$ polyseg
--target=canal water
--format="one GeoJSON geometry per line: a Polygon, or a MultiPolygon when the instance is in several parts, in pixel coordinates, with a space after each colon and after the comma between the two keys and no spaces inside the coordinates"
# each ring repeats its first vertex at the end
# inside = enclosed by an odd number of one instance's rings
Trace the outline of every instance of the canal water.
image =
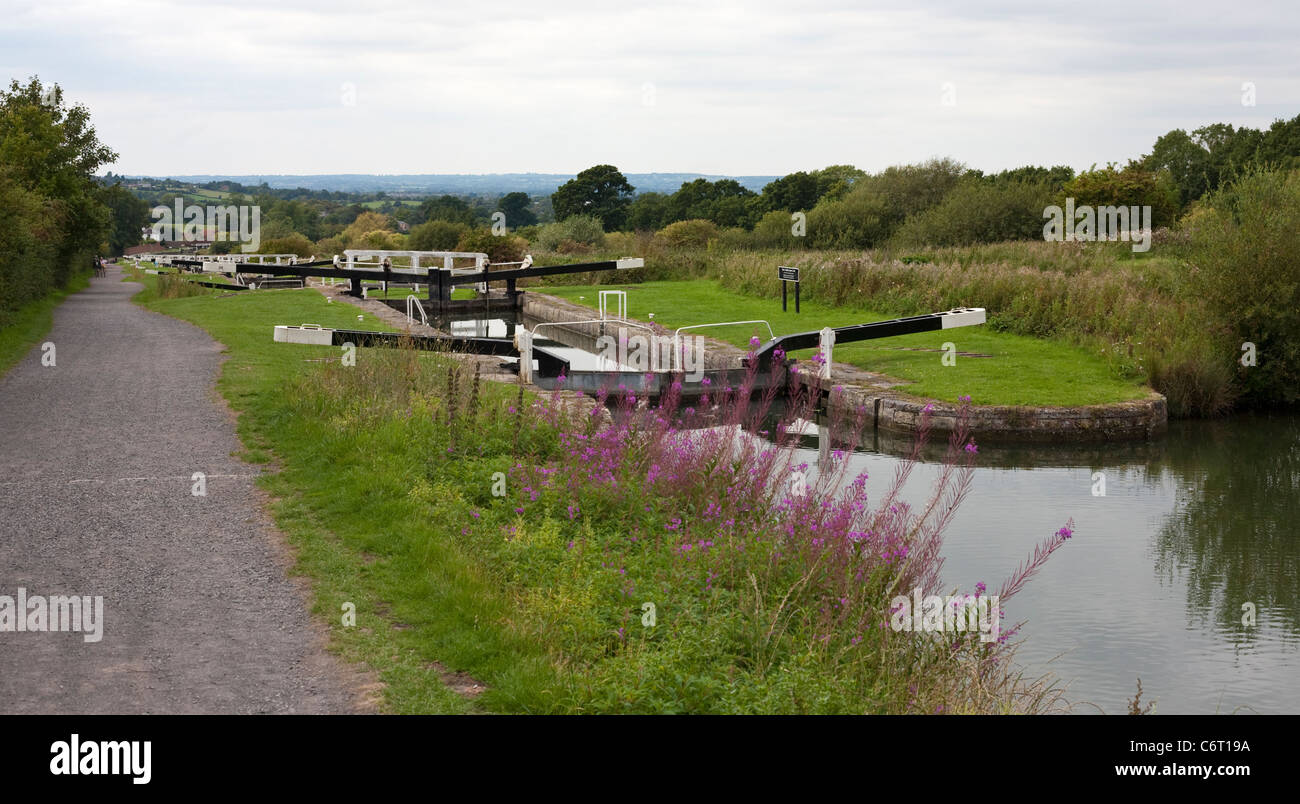
{"type": "MultiPolygon", "coordinates": [[[[1051,673],[1064,685],[1075,712],[1124,713],[1141,679],[1144,704],[1156,700],[1156,713],[1300,713],[1300,416],[1250,415],[1219,421],[1173,422],[1166,437],[1145,444],[981,448],[973,488],[945,533],[944,585],[969,591],[982,580],[992,592],[1040,542],[1073,518],[1075,535],[1019,594],[1005,604],[1007,622],[1025,621],[1016,658],[1029,677],[1051,673]]],[[[877,498],[890,482],[908,443],[873,439],[853,454],[854,468],[869,471],[868,488],[877,498]]],[[[914,504],[924,502],[937,474],[939,463],[931,457],[914,469],[905,497],[914,504]]],[[[818,450],[810,448],[807,458],[814,465],[818,450]]]]}

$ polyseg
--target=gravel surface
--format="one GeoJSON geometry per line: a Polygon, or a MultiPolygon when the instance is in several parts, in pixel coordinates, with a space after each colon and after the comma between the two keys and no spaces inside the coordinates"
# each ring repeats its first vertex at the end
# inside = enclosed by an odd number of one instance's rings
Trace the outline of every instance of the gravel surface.
{"type": "Polygon", "coordinates": [[[353,673],[325,650],[325,627],[309,618],[303,583],[288,578],[288,547],[262,511],[253,481],[259,470],[230,456],[239,448],[232,416],[214,389],[222,348],[198,327],[141,309],[129,301],[140,285],[120,282],[121,272],[113,269],[57,308],[48,341],[55,345],[56,366],[42,366],[39,346],[0,380],[0,596],[80,595],[103,596],[103,640],[87,643],[82,634],[0,631],[0,713],[319,713],[363,710],[353,673]],[[192,495],[194,472],[206,473],[206,496],[192,495]]]}

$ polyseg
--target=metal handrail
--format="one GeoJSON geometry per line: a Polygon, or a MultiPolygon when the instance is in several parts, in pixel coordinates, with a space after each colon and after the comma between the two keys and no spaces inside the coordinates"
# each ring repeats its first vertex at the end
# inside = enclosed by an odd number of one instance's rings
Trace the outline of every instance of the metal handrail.
{"type": "Polygon", "coordinates": [[[535,336],[538,330],[546,326],[560,326],[576,324],[586,324],[601,323],[605,324],[616,323],[626,326],[632,326],[648,330],[653,332],[653,329],[649,326],[634,322],[628,321],[611,322],[607,319],[588,319],[586,320],[580,320],[556,322],[543,322],[534,326],[532,333],[535,336]]]}
{"type": "Polygon", "coordinates": [[[691,325],[678,328],[674,333],[674,339],[684,330],[699,328],[715,327],[748,324],[754,324],[761,323],[765,325],[769,332],[770,339],[776,338],[769,324],[766,320],[748,320],[742,321],[725,322],[691,325]]]}
{"type": "Polygon", "coordinates": [[[690,325],[678,328],[673,335],[673,360],[674,370],[681,370],[680,364],[682,352],[680,335],[683,331],[691,329],[761,323],[765,325],[769,332],[770,339],[776,339],[769,323],[765,320],[747,320],[743,321],[724,322],[690,325]]]}
{"type": "Polygon", "coordinates": [[[409,322],[414,323],[413,308],[420,312],[422,325],[428,326],[428,320],[426,312],[422,304],[416,295],[412,294],[406,297],[406,313],[409,322]]]}

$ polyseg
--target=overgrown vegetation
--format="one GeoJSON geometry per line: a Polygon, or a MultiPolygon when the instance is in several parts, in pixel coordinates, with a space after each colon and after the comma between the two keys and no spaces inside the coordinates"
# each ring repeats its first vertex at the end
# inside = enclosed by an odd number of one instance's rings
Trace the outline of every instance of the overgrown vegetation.
{"type": "Polygon", "coordinates": [[[7,89],[0,90],[0,213],[0,332],[20,324],[21,312],[33,303],[68,287],[73,278],[90,273],[95,255],[107,251],[111,217],[105,189],[93,178],[94,171],[117,158],[115,153],[99,142],[85,106],[64,106],[62,90],[56,85],[46,86],[34,78],[25,84],[13,80],[7,89]]]}
{"type": "MultiPolygon", "coordinates": [[[[374,666],[386,683],[385,704],[394,711],[460,711],[472,705],[445,692],[435,663],[471,674],[489,688],[472,706],[508,712],[1004,712],[1051,710],[1059,698],[1050,683],[1019,678],[1011,663],[1014,627],[987,643],[974,634],[915,635],[890,628],[892,598],[917,586],[944,593],[938,559],[944,528],[968,490],[975,447],[958,433],[936,487],[912,500],[908,461],[881,497],[868,501],[864,478],[851,473],[841,453],[814,473],[797,456],[793,431],[770,417],[772,398],[751,399],[741,388],[718,389],[716,399],[643,408],[628,394],[610,402],[612,414],[590,400],[575,404],[484,381],[459,358],[399,349],[362,349],[354,367],[330,359],[335,349],[270,343],[265,331],[282,320],[310,319],[327,325],[351,316],[308,290],[273,294],[152,300],[150,306],[204,326],[230,349],[219,386],[241,414],[240,431],[249,450],[275,459],[280,471],[268,479],[279,522],[299,548],[300,566],[315,582],[319,610],[334,624],[343,601],[357,603],[357,628],[332,627],[341,650],[374,666]],[[795,471],[808,473],[806,494],[790,482],[795,471]]],[[[1071,534],[1067,525],[994,591],[1006,602],[1071,534]]],[[[795,398],[782,418],[798,415],[808,401],[795,398]]]]}

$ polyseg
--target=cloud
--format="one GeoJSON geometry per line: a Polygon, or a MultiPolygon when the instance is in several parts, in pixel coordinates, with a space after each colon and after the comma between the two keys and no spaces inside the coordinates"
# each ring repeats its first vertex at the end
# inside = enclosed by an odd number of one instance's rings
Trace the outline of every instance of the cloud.
{"type": "Polygon", "coordinates": [[[286,173],[571,172],[606,161],[632,172],[779,173],[846,162],[870,169],[944,154],[989,171],[1027,163],[1087,165],[1138,157],[1164,131],[1219,121],[1256,126],[1300,112],[1300,77],[1292,54],[1300,25],[1284,3],[1093,3],[1054,8],[1016,0],[976,4],[943,0],[875,4],[867,10],[856,2],[724,4],[665,2],[638,6],[575,2],[433,5],[415,0],[168,3],[155,0],[19,5],[0,19],[0,65],[15,79],[38,73],[89,106],[102,138],[122,154],[115,171],[150,173],[286,173]],[[1259,106],[1241,106],[1241,83],[1255,83],[1259,106]]]}

